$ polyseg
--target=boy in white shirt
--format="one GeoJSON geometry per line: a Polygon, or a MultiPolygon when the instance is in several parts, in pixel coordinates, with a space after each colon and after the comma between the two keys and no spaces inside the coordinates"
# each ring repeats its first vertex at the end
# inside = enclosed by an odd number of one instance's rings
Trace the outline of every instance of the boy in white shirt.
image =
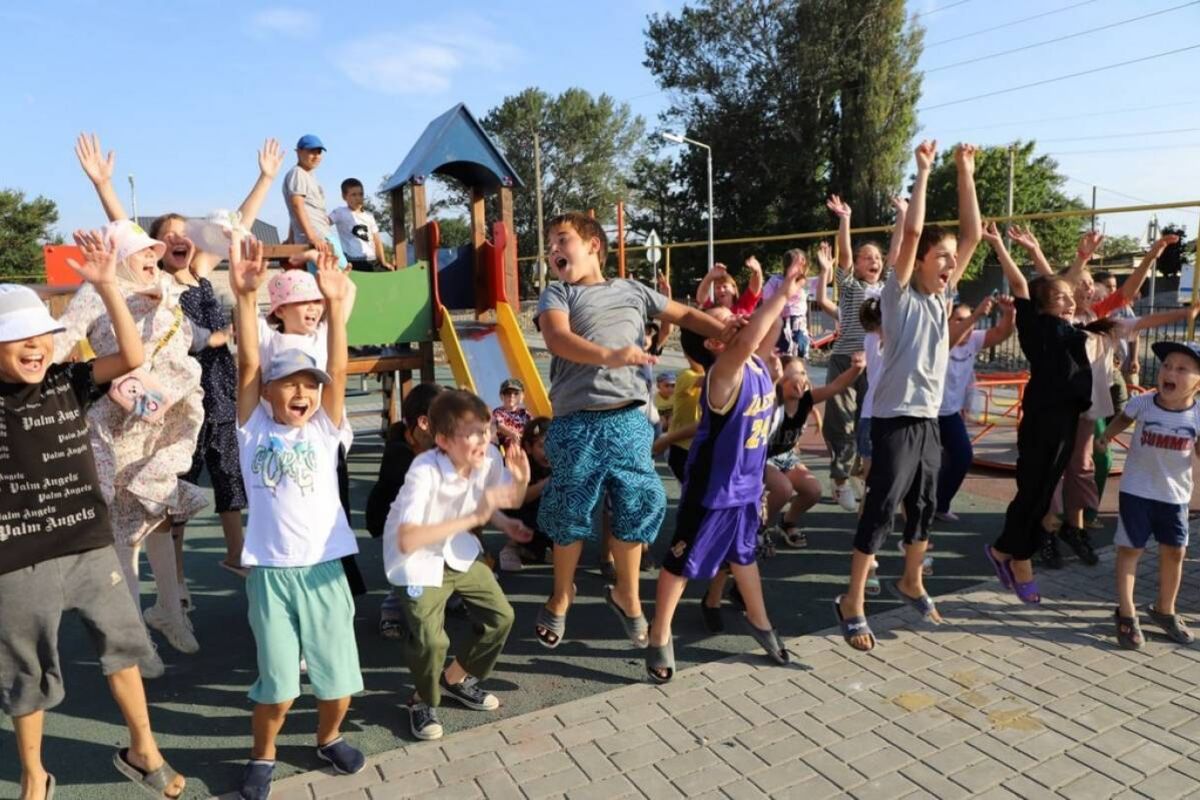
{"type": "Polygon", "coordinates": [[[364,186],[357,178],[348,178],[341,183],[341,192],[346,205],[330,212],[330,220],[336,229],[344,255],[355,270],[364,271],[394,270],[395,266],[388,258],[380,236],[378,225],[373,215],[364,208],[364,186]]]}
{"type": "Polygon", "coordinates": [[[1096,448],[1107,447],[1112,438],[1136,422],[1120,484],[1118,525],[1115,537],[1117,552],[1115,568],[1118,604],[1115,616],[1117,639],[1125,649],[1140,649],[1145,644],[1134,603],[1134,589],[1138,560],[1152,535],[1157,542],[1159,557],[1159,588],[1157,601],[1146,608],[1148,616],[1179,644],[1190,644],[1194,637],[1175,608],[1182,575],[1182,565],[1188,542],[1188,509],[1193,487],[1193,453],[1200,453],[1200,409],[1194,400],[1200,388],[1200,343],[1163,341],[1153,344],[1153,353],[1163,362],[1158,374],[1157,391],[1132,397],[1097,440],[1096,448]]]}
{"type": "Polygon", "coordinates": [[[412,734],[422,740],[440,739],[444,731],[436,713],[442,691],[472,710],[489,711],[499,708],[500,700],[477,685],[491,673],[514,622],[514,613],[489,567],[479,559],[483,547],[471,530],[489,522],[516,542],[529,542],[533,533],[519,521],[503,514],[499,509],[521,507],[529,476],[528,459],[518,443],[511,444],[503,459],[490,443],[490,416],[486,403],[470,392],[455,390],[440,393],[430,404],[428,415],[436,446],[415,457],[384,525],[384,562],[389,583],[407,589],[399,595],[409,634],[404,651],[416,689],[408,704],[412,734]],[[455,593],[464,600],[476,625],[474,638],[444,670],[449,641],[444,629],[446,602],[455,593]]]}
{"type": "Polygon", "coordinates": [[[260,242],[243,244],[235,233],[230,260],[231,285],[236,295],[236,324],[242,338],[238,348],[237,434],[249,509],[242,563],[251,569],[247,580],[248,614],[256,642],[259,676],[248,694],[256,703],[253,714],[253,748],[238,795],[245,800],[264,800],[269,796],[275,763],[275,741],[290,706],[300,692],[300,661],[303,656],[317,702],[317,755],[339,774],[354,774],[365,767],[364,755],[341,738],[340,725],[348,710],[351,695],[363,689],[353,625],[354,604],[340,558],[357,552],[355,537],[339,500],[337,470],[339,446],[349,447],[352,435],[344,409],[347,351],[343,310],[350,282],[329,253],[319,255],[317,281],[329,311],[327,366],[323,371],[312,356],[297,348],[274,352],[268,364],[260,364],[256,293],[266,274],[260,242]]]}

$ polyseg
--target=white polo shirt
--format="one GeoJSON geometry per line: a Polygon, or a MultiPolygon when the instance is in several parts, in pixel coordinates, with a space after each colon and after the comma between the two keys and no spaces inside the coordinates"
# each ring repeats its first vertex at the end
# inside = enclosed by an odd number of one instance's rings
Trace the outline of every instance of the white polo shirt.
{"type": "Polygon", "coordinates": [[[434,448],[418,455],[409,468],[403,485],[391,507],[383,530],[385,574],[392,585],[441,587],[445,567],[461,572],[467,571],[482,551],[479,541],[466,527],[439,543],[428,545],[408,554],[400,552],[397,533],[399,526],[406,523],[433,524],[463,517],[474,512],[487,488],[510,482],[511,478],[497,453],[490,449],[483,465],[465,477],[459,475],[451,461],[441,450],[434,448]]]}

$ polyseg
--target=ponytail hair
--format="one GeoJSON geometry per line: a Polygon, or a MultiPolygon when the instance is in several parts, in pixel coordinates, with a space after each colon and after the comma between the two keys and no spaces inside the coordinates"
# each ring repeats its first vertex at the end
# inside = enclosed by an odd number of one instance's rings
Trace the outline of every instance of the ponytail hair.
{"type": "Polygon", "coordinates": [[[880,302],[877,297],[869,297],[862,302],[859,312],[860,318],[860,324],[865,331],[870,332],[876,332],[881,328],[882,320],[882,315],[880,302]]]}

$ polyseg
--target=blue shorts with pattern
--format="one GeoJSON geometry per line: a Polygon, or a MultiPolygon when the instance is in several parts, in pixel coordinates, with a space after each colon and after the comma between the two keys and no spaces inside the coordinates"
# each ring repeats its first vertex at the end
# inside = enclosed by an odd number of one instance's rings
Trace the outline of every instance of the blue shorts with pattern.
{"type": "Polygon", "coordinates": [[[656,538],[665,516],[666,493],[651,456],[653,429],[642,408],[636,405],[614,410],[581,411],[552,419],[547,431],[544,450],[553,470],[542,495],[538,516],[538,526],[555,544],[564,545],[595,538],[593,518],[602,494],[607,494],[611,502],[612,528],[615,538],[627,542],[650,543],[656,538]]]}

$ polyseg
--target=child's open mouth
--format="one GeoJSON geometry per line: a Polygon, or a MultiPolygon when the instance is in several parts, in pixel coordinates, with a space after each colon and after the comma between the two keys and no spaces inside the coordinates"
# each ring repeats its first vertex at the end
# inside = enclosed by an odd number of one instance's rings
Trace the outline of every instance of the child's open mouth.
{"type": "Polygon", "coordinates": [[[1164,392],[1173,392],[1176,387],[1176,383],[1172,381],[1168,380],[1164,380],[1163,384],[1163,388],[1164,392]]]}
{"type": "Polygon", "coordinates": [[[293,419],[302,420],[308,412],[311,406],[311,401],[306,399],[298,398],[288,402],[287,407],[288,416],[293,419]]]}
{"type": "Polygon", "coordinates": [[[42,354],[21,356],[19,360],[19,364],[22,371],[32,374],[36,374],[41,371],[45,363],[45,356],[42,354]]]}
{"type": "Polygon", "coordinates": [[[566,268],[569,263],[567,258],[563,256],[559,256],[553,260],[553,263],[557,269],[562,270],[566,268]]]}

